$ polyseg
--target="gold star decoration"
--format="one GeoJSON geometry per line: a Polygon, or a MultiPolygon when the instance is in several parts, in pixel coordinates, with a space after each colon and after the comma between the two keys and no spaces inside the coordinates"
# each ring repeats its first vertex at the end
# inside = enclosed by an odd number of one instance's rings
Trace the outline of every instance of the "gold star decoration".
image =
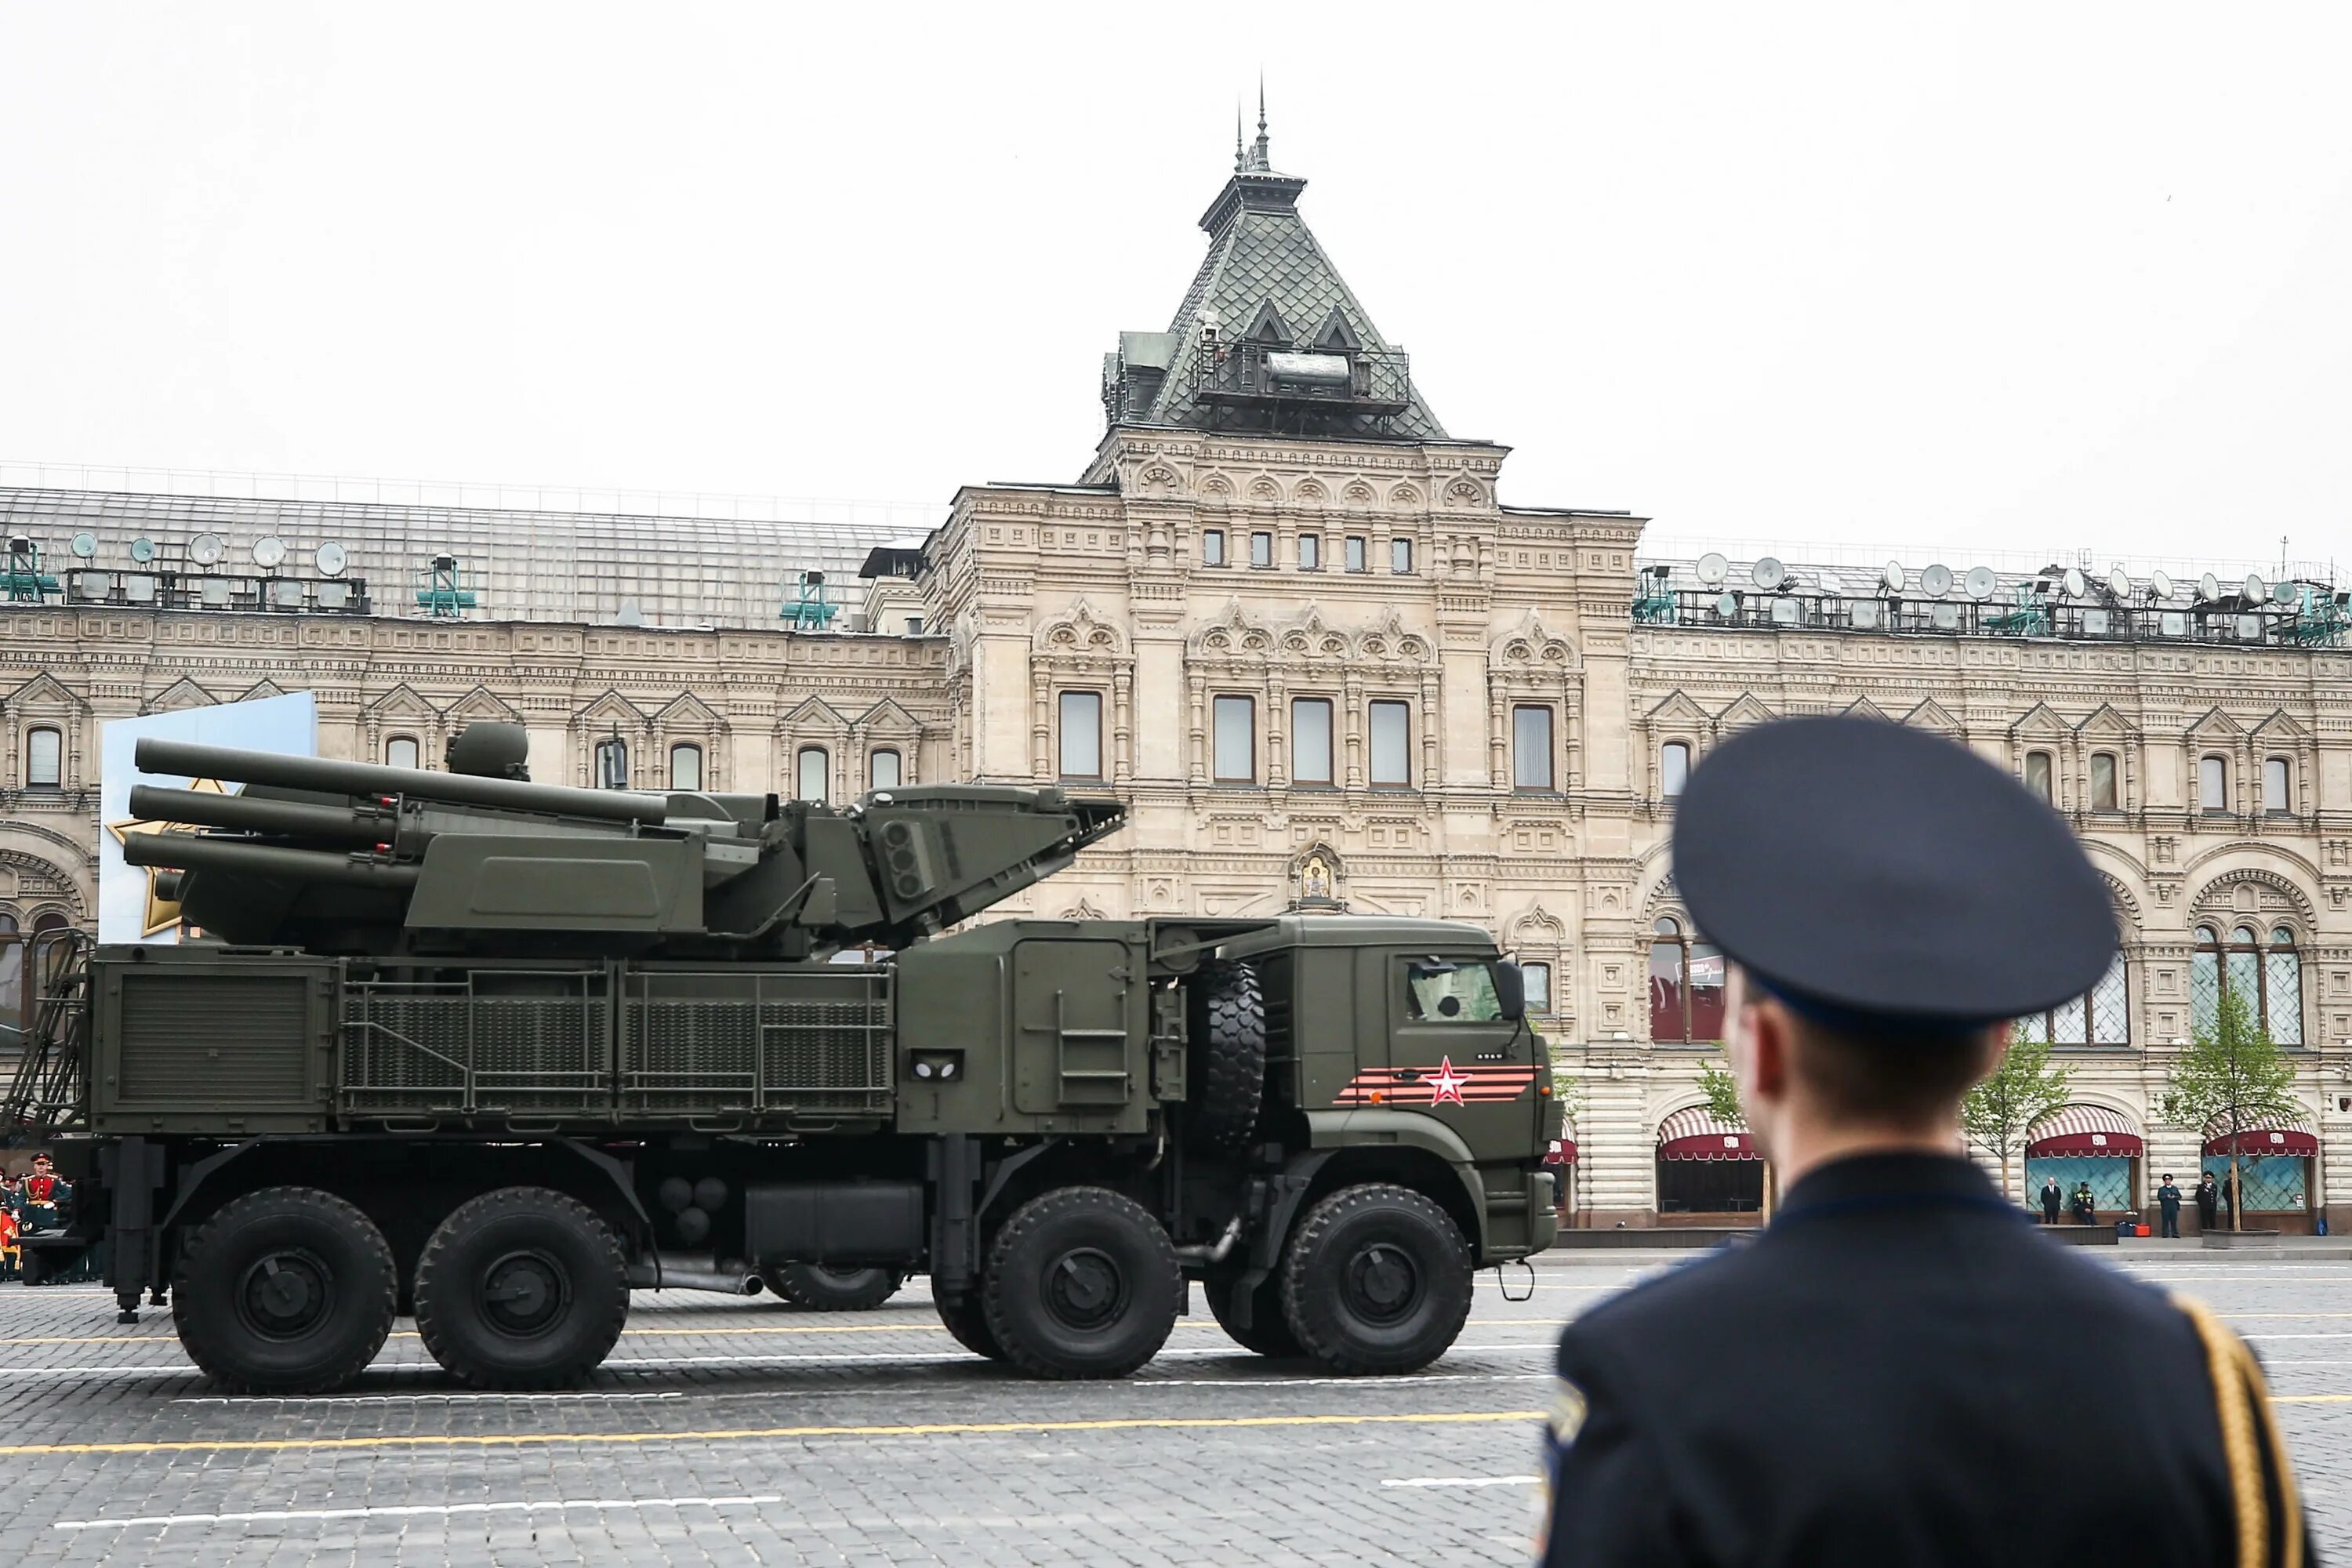
{"type": "MultiPolygon", "coordinates": [[[[177,900],[165,900],[157,895],[157,876],[166,868],[145,868],[147,886],[142,937],[152,936],[180,924],[182,908],[177,900]]],[[[107,831],[121,844],[126,844],[131,835],[189,831],[183,825],[131,818],[107,824],[107,831]]],[[[220,795],[231,794],[218,780],[198,779],[189,784],[190,791],[220,795]]]]}

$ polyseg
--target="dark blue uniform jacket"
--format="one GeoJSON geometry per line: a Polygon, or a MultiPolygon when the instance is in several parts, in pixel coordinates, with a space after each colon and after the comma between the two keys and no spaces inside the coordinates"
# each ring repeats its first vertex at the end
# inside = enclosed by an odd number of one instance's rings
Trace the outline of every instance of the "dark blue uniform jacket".
{"type": "Polygon", "coordinates": [[[1966,1160],[1895,1154],[1848,1158],[1811,1173],[1788,1191],[1776,1219],[1759,1237],[1625,1292],[1576,1321],[1564,1333],[1544,1455],[1549,1484],[1542,1561],[1551,1564],[1949,1565],[1974,1568],[2123,1563],[2139,1568],[2235,1563],[2235,1516],[2207,1356],[2194,1325],[2168,1298],[2040,1232],[1966,1160]]]}

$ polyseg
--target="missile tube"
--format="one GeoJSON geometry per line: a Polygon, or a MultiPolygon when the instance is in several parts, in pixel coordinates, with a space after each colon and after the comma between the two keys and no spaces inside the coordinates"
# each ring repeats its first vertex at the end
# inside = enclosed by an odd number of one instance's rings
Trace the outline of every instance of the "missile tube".
{"type": "Polygon", "coordinates": [[[146,738],[136,743],[135,766],[147,773],[223,780],[344,795],[404,795],[409,798],[617,822],[659,824],[667,818],[667,802],[664,796],[636,792],[584,789],[458,773],[407,769],[146,738]]]}

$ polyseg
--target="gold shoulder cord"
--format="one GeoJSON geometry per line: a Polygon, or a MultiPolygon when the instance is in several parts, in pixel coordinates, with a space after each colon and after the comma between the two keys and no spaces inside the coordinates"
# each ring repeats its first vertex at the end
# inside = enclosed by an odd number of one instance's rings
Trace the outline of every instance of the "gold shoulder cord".
{"type": "Polygon", "coordinates": [[[2262,1450],[2265,1439],[2275,1464],[2281,1510],[2279,1533],[2283,1568],[2302,1568],[2304,1539],[2298,1494],[2259,1365],[2244,1343],[2206,1307],[2179,1295],[2172,1300],[2192,1321],[2206,1352],[2210,1381],[2213,1386],[2235,1509],[2240,1568],[2268,1568],[2269,1524],[2262,1450]],[[2255,1422],[2263,1426],[2259,1440],[2255,1422]]]}

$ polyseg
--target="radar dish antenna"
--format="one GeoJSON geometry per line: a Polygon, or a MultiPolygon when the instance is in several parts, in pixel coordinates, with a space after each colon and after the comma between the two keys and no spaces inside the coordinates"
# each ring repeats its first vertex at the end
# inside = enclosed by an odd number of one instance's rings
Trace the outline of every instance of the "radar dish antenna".
{"type": "Polygon", "coordinates": [[[2299,585],[2293,581],[2284,581],[2273,585],[2272,595],[2273,601],[2283,607],[2294,607],[2300,604],[2302,596],[2299,585]]]}
{"type": "Polygon", "coordinates": [[[86,560],[93,558],[97,551],[98,542],[96,535],[88,530],[75,533],[69,543],[71,553],[79,558],[86,560]]]}
{"type": "Polygon", "coordinates": [[[2242,584],[2243,598],[2249,604],[2261,601],[2268,596],[2268,589],[2263,580],[2257,574],[2249,573],[2242,584]]]}
{"type": "Polygon", "coordinates": [[[285,542],[276,535],[265,535],[254,543],[251,553],[255,564],[266,571],[274,569],[285,560],[288,551],[285,542]]]}
{"type": "Polygon", "coordinates": [[[1931,563],[1921,573],[1920,584],[1922,591],[1933,597],[1941,598],[1948,594],[1953,584],[1953,574],[1949,568],[1940,563],[1931,563]]]}
{"type": "Polygon", "coordinates": [[[2069,566],[2063,574],[2062,583],[2065,595],[2069,597],[2082,597],[2087,591],[2087,579],[2079,567],[2069,566]]]}
{"type": "Polygon", "coordinates": [[[1736,616],[1739,608],[1739,599],[1737,594],[1727,591],[1719,595],[1716,602],[1716,608],[1718,615],[1726,618],[1736,616]]]}
{"type": "Polygon", "coordinates": [[[187,550],[190,560],[201,566],[210,567],[218,563],[224,555],[224,542],[216,533],[206,532],[196,535],[191,542],[187,550]]]}
{"type": "Polygon", "coordinates": [[[324,576],[338,577],[346,570],[348,563],[348,553],[345,546],[336,540],[327,540],[317,546],[313,553],[314,567],[324,576]]]}
{"type": "Polygon", "coordinates": [[[2112,568],[2106,581],[2109,591],[2116,599],[2128,599],[2132,590],[2131,579],[2119,563],[2112,568]]]}
{"type": "Polygon", "coordinates": [[[1907,580],[1905,569],[1897,560],[1888,560],[1882,575],[1882,582],[1888,592],[1900,595],[1905,589],[1907,580]]]}
{"type": "Polygon", "coordinates": [[[2203,601],[2210,602],[2220,598],[2220,585],[2216,574],[2208,571],[2200,578],[2199,587],[2199,597],[2203,601]]]}
{"type": "Polygon", "coordinates": [[[129,552],[134,563],[143,564],[153,562],[157,554],[157,547],[152,540],[142,536],[134,539],[129,547],[129,552]]]}
{"type": "Polygon", "coordinates": [[[1696,574],[1700,582],[1708,586],[1719,586],[1727,579],[1729,563],[1722,553],[1711,552],[1700,556],[1695,565],[1696,574]]]}
{"type": "Polygon", "coordinates": [[[1778,589],[1785,584],[1788,578],[1787,569],[1782,562],[1775,557],[1764,556],[1753,563],[1750,574],[1752,584],[1760,591],[1770,592],[1778,589]]]}
{"type": "Polygon", "coordinates": [[[1998,585],[1997,574],[1990,569],[1981,565],[1969,570],[1964,578],[1964,591],[1970,599],[1981,602],[1991,598],[1998,585]]]}
{"type": "Polygon", "coordinates": [[[2149,586],[2152,596],[2160,602],[2169,600],[2175,596],[2175,584],[2168,573],[2158,569],[2152,573],[2149,586]]]}

